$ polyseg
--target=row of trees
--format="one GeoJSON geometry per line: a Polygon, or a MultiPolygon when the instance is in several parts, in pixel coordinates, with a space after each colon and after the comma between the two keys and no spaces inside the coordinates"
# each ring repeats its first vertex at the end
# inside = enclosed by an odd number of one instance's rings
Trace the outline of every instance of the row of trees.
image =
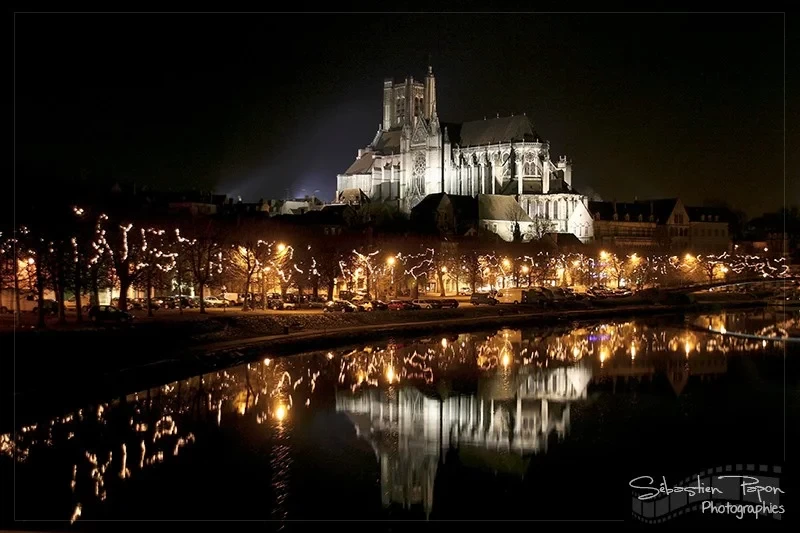
{"type": "MultiPolygon", "coordinates": [[[[758,276],[773,277],[786,274],[786,265],[754,256],[648,256],[614,254],[608,251],[561,253],[538,249],[535,243],[502,243],[477,240],[454,243],[427,236],[375,236],[369,231],[326,236],[317,228],[286,227],[264,218],[223,219],[212,217],[138,220],[134,217],[101,212],[74,206],[67,212],[50,213],[47,220],[21,227],[9,235],[0,235],[0,281],[4,289],[13,288],[16,299],[24,291],[34,291],[42,301],[46,290],[52,290],[59,305],[59,320],[65,320],[64,300],[69,295],[75,298],[78,320],[82,320],[82,303],[98,304],[101,290],[114,289],[119,293],[119,308],[127,309],[129,289],[141,290],[149,300],[156,294],[186,295],[190,290],[199,296],[203,314],[208,288],[246,294],[244,309],[250,309],[260,293],[260,306],[266,306],[266,294],[273,291],[334,295],[336,287],[349,291],[363,290],[376,297],[416,296],[435,282],[439,295],[446,296],[446,288],[478,290],[484,287],[554,285],[607,285],[643,287],[758,276]]],[[[44,326],[44,307],[40,306],[39,325],[44,326]]],[[[20,308],[18,304],[0,303],[9,308],[20,308]]]]}

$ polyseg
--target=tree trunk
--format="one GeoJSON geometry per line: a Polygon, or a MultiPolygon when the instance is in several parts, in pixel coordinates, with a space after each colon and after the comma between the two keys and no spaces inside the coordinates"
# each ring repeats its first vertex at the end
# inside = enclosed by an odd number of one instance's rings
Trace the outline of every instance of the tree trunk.
{"type": "Polygon", "coordinates": [[[99,267],[92,267],[90,271],[91,275],[91,294],[92,292],[91,300],[92,298],[91,305],[99,305],[99,280],[98,282],[99,274],[99,267]]]}
{"type": "Polygon", "coordinates": [[[446,294],[444,283],[444,277],[443,273],[439,270],[438,276],[438,280],[440,288],[440,296],[445,298],[446,294]]]}
{"type": "MultiPolygon", "coordinates": [[[[125,275],[118,275],[120,289],[119,298],[119,309],[123,311],[127,311],[127,296],[128,290],[131,286],[131,282],[130,278],[127,274],[125,275]]],[[[127,264],[123,266],[127,269],[127,264]]]]}
{"type": "Polygon", "coordinates": [[[334,286],[334,280],[332,277],[328,280],[327,285],[327,291],[328,289],[327,300],[332,302],[333,298],[334,286]]]}
{"type": "Polygon", "coordinates": [[[81,283],[82,265],[80,255],[78,260],[75,264],[75,270],[74,285],[75,293],[76,313],[76,317],[78,323],[82,322],[82,308],[81,289],[82,291],[81,283]]]}
{"type": "Polygon", "coordinates": [[[265,275],[262,275],[261,282],[261,304],[262,310],[268,310],[267,303],[267,280],[265,275]]]}
{"type": "Polygon", "coordinates": [[[152,273],[150,269],[153,267],[148,267],[146,282],[146,296],[147,316],[152,318],[153,314],[151,305],[152,301],[151,293],[152,295],[152,273]]]}
{"type": "Polygon", "coordinates": [[[242,311],[249,311],[252,307],[249,296],[250,296],[250,287],[252,274],[248,271],[245,282],[245,297],[242,308],[242,311]]]}
{"type": "Polygon", "coordinates": [[[14,313],[15,329],[19,322],[20,304],[19,277],[18,265],[17,244],[14,244],[13,264],[14,286],[14,313]]]}
{"type": "Polygon", "coordinates": [[[57,269],[57,277],[56,282],[58,317],[58,324],[66,324],[65,307],[64,299],[65,291],[65,273],[62,265],[59,265],[57,269]]]}
{"type": "Polygon", "coordinates": [[[39,254],[39,261],[36,265],[36,279],[38,299],[38,314],[37,327],[41,329],[45,328],[46,325],[45,320],[44,297],[44,286],[45,282],[44,275],[42,271],[42,254],[39,254]]]}
{"type": "Polygon", "coordinates": [[[206,314],[205,304],[204,297],[204,288],[205,282],[201,281],[199,285],[200,310],[201,315],[202,314],[206,314]]]}
{"type": "Polygon", "coordinates": [[[178,300],[179,314],[183,314],[182,290],[182,270],[180,266],[180,262],[179,260],[177,266],[178,296],[178,300]]]}

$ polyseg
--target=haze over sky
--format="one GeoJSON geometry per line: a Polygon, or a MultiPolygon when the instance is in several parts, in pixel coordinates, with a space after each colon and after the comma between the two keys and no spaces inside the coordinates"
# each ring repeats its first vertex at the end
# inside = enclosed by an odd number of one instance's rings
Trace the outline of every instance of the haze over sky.
{"type": "MultiPolygon", "coordinates": [[[[678,196],[690,204],[718,198],[753,215],[784,205],[784,14],[701,15],[607,15],[496,14],[354,15],[16,14],[15,19],[16,172],[19,190],[84,174],[104,184],[130,180],[163,188],[203,187],[252,200],[312,194],[331,200],[337,177],[373,137],[380,121],[383,77],[425,76],[429,55],[437,78],[439,119],[452,122],[527,112],[539,134],[551,143],[551,156],[568,155],[574,162],[573,181],[578,191],[592,190],[609,201],[678,196]]],[[[787,203],[799,198],[795,144],[787,143],[787,203]]],[[[796,66],[786,73],[788,98],[796,78],[796,66]]],[[[797,110],[787,101],[787,124],[796,124],[797,110]]]]}

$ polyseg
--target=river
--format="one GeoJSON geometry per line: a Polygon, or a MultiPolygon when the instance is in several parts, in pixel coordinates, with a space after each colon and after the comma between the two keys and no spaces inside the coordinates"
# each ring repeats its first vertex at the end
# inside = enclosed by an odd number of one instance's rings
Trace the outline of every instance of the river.
{"type": "Polygon", "coordinates": [[[645,475],[677,481],[709,468],[750,463],[785,469],[784,407],[788,439],[795,439],[800,398],[795,361],[800,345],[778,340],[725,336],[701,330],[712,325],[765,338],[797,326],[797,315],[779,316],[762,311],[697,317],[572,325],[561,329],[505,329],[417,339],[390,339],[372,344],[279,358],[266,355],[250,363],[62,412],[54,418],[44,417],[1,437],[0,474],[14,483],[14,498],[4,498],[4,519],[74,521],[73,528],[90,527],[96,520],[120,520],[483,519],[631,519],[631,479],[645,475]]]}

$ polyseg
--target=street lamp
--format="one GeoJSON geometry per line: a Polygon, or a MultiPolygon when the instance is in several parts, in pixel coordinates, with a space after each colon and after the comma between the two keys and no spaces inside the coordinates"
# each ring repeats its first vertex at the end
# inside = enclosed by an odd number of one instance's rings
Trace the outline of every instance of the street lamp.
{"type": "Polygon", "coordinates": [[[285,251],[286,247],[287,246],[283,243],[279,243],[277,246],[277,249],[279,253],[281,253],[285,251]]]}
{"type": "Polygon", "coordinates": [[[391,257],[388,257],[386,261],[388,266],[394,266],[396,261],[394,257],[390,256],[391,257]]]}

